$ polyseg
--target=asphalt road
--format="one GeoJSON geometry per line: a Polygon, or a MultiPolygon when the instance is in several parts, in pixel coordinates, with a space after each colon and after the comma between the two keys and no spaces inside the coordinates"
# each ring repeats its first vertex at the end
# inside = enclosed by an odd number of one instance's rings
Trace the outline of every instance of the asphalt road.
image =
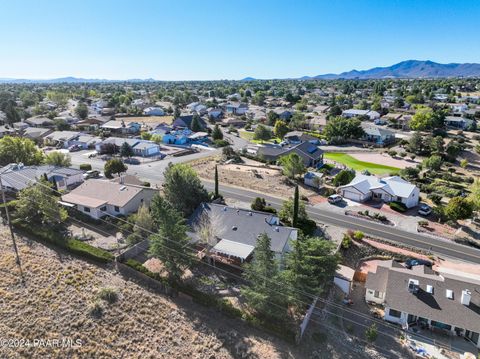
{"type": "MultiPolygon", "coordinates": [[[[480,264],[480,250],[444,239],[432,237],[387,226],[353,217],[349,217],[307,205],[307,212],[312,219],[318,222],[354,230],[359,230],[369,235],[397,243],[429,251],[443,258],[449,258],[476,263],[480,264]]],[[[195,159],[209,156],[220,153],[220,149],[213,151],[202,151],[191,155],[169,158],[159,161],[129,166],[127,173],[133,174],[159,187],[163,181],[163,173],[169,162],[176,163],[185,162],[195,159]]],[[[249,203],[257,196],[264,197],[269,204],[277,209],[281,207],[283,200],[278,198],[240,188],[227,186],[220,184],[220,192],[226,197],[249,203]]],[[[82,153],[76,152],[72,154],[72,163],[75,167],[82,163],[91,163],[94,169],[103,170],[104,162],[98,158],[89,159],[82,153]]],[[[212,182],[203,181],[206,188],[211,191],[214,187],[212,182]]]]}

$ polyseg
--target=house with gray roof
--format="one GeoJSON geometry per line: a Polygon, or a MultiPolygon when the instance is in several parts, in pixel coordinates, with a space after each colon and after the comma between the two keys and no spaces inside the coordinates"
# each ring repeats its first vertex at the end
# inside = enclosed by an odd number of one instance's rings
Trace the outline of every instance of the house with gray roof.
{"type": "Polygon", "coordinates": [[[29,118],[24,121],[26,123],[30,126],[35,127],[53,127],[54,125],[54,121],[46,117],[40,116],[36,116],[38,117],[33,117],[29,118]]]}
{"type": "Polygon", "coordinates": [[[50,165],[32,166],[25,166],[20,163],[18,164],[10,164],[0,169],[0,173],[2,173],[2,183],[3,189],[9,192],[15,193],[33,185],[43,176],[46,176],[49,181],[56,184],[55,185],[58,190],[65,190],[70,189],[82,183],[84,171],[78,169],[67,167],[62,167],[50,165]]]}
{"type": "Polygon", "coordinates": [[[375,176],[358,175],[348,184],[338,188],[340,194],[345,198],[359,202],[363,202],[368,200],[381,201],[388,203],[394,201],[403,203],[407,208],[411,208],[417,206],[419,202],[419,189],[414,185],[404,180],[398,176],[379,178],[375,176]]]}
{"type": "Polygon", "coordinates": [[[202,203],[192,215],[188,222],[191,229],[189,233],[193,243],[200,244],[204,240],[202,233],[209,233],[214,238],[209,238],[211,247],[210,252],[217,255],[236,260],[241,263],[249,260],[253,256],[258,237],[264,233],[270,237],[271,241],[271,249],[279,260],[291,249],[290,242],[297,239],[298,232],[296,228],[283,226],[281,225],[278,217],[270,213],[235,208],[219,204],[209,203],[202,203]]]}
{"type": "Polygon", "coordinates": [[[22,132],[22,137],[28,138],[35,141],[39,142],[43,142],[43,138],[47,135],[52,133],[54,131],[53,130],[49,128],[35,127],[26,127],[22,132]]]}
{"type": "Polygon", "coordinates": [[[366,290],[365,301],[380,304],[385,307],[384,320],[402,325],[405,329],[417,327],[438,331],[451,335],[462,336],[480,349],[480,277],[458,271],[444,271],[440,268],[437,272],[423,265],[413,266],[411,270],[396,261],[390,260],[379,263],[375,272],[369,272],[365,284],[366,290]]]}
{"type": "Polygon", "coordinates": [[[362,127],[364,131],[364,134],[360,140],[377,145],[382,147],[386,145],[391,144],[395,142],[395,133],[386,129],[376,126],[371,125],[363,126],[362,127]]]}
{"type": "Polygon", "coordinates": [[[261,158],[269,162],[277,162],[281,157],[294,153],[298,154],[303,160],[306,167],[310,167],[315,168],[320,167],[323,163],[323,153],[325,152],[315,145],[309,142],[304,142],[297,144],[293,145],[281,146],[277,145],[270,146],[266,145],[264,146],[259,146],[256,150],[256,156],[261,158]]]}

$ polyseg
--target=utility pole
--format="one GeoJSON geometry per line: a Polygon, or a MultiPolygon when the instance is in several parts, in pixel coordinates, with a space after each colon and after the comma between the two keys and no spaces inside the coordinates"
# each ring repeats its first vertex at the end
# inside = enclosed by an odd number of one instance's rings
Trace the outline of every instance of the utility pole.
{"type": "Polygon", "coordinates": [[[6,203],[5,192],[3,188],[2,178],[0,173],[0,188],[2,195],[2,202],[5,209],[6,217],[8,226],[9,226],[11,236],[16,257],[16,263],[19,268],[20,273],[21,277],[22,283],[24,283],[24,277],[21,265],[21,263],[19,255],[15,237],[13,229],[11,224],[8,206],[6,203]]]}

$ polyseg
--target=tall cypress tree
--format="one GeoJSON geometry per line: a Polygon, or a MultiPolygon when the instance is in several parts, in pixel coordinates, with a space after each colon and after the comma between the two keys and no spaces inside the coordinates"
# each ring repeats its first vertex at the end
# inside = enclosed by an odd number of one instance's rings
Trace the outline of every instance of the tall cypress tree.
{"type": "Polygon", "coordinates": [[[292,225],[293,227],[297,227],[298,220],[299,204],[299,192],[298,185],[295,186],[294,201],[293,216],[292,221],[292,225]]]}
{"type": "Polygon", "coordinates": [[[219,196],[219,188],[218,171],[218,167],[219,166],[215,165],[215,175],[214,173],[215,188],[214,190],[215,198],[218,198],[219,196]]]}

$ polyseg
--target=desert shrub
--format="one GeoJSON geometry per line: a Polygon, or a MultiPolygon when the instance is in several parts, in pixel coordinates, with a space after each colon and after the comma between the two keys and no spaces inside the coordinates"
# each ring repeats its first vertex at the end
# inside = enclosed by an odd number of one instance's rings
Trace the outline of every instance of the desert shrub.
{"type": "Polygon", "coordinates": [[[361,231],[358,230],[354,232],[353,237],[355,240],[360,241],[364,238],[365,234],[361,231]]]}
{"type": "Polygon", "coordinates": [[[103,300],[111,304],[115,303],[118,299],[118,295],[114,288],[102,288],[98,294],[98,298],[103,300]]]}
{"type": "Polygon", "coordinates": [[[214,146],[217,147],[224,147],[229,145],[229,142],[226,140],[220,139],[216,139],[218,140],[214,140],[214,146]]]}
{"type": "Polygon", "coordinates": [[[349,249],[352,244],[352,240],[350,236],[346,234],[345,234],[342,240],[341,247],[344,249],[349,249]]]}
{"type": "Polygon", "coordinates": [[[91,164],[86,164],[86,163],[84,164],[80,164],[79,169],[84,171],[88,171],[93,169],[92,168],[91,164]]]}
{"type": "Polygon", "coordinates": [[[422,227],[427,227],[428,225],[428,221],[426,220],[420,220],[419,222],[418,220],[418,225],[422,227]]]}
{"type": "Polygon", "coordinates": [[[407,207],[403,203],[395,201],[391,201],[389,205],[391,209],[396,210],[394,211],[400,212],[402,213],[407,211],[407,207]]]}

